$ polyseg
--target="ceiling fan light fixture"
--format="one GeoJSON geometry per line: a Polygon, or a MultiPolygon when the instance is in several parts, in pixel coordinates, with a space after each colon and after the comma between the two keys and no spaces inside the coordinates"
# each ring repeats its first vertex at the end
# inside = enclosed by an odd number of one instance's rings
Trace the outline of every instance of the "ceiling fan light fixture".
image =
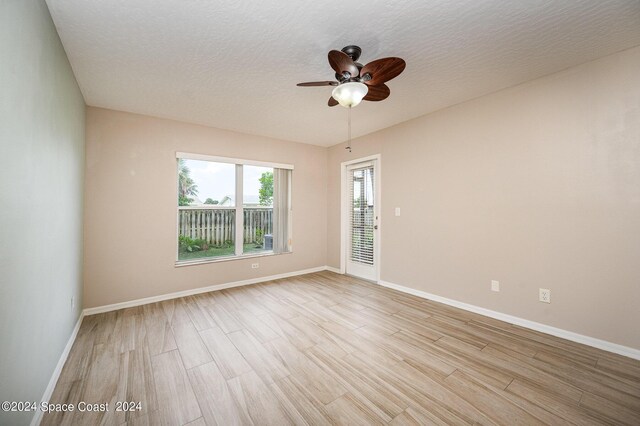
{"type": "Polygon", "coordinates": [[[332,92],[332,96],[341,106],[349,108],[357,106],[368,93],[368,87],[366,84],[358,82],[347,82],[335,87],[332,92]]]}

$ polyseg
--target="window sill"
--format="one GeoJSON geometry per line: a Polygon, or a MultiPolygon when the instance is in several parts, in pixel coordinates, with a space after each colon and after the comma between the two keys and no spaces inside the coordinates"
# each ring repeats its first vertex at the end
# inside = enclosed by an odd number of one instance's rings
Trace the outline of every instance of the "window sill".
{"type": "Polygon", "coordinates": [[[224,256],[213,258],[203,258],[190,260],[176,261],[174,267],[181,267],[204,264],[226,262],[247,259],[265,257],[285,255],[292,254],[292,251],[280,253],[276,253],[272,252],[267,252],[254,254],[250,254],[238,256],[224,256]]]}

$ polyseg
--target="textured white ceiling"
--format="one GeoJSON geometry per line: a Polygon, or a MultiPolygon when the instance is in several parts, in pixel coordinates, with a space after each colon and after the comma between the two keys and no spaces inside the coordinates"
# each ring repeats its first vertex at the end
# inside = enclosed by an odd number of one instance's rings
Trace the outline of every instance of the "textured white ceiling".
{"type": "Polygon", "coordinates": [[[381,0],[324,2],[305,0],[46,0],[84,96],[89,105],[139,113],[282,139],[329,146],[346,140],[346,109],[326,106],[332,87],[298,88],[295,83],[334,78],[326,59],[327,51],[355,43],[363,48],[361,63],[388,56],[401,56],[408,63],[404,73],[390,82],[391,96],[381,103],[364,102],[353,111],[353,135],[360,136],[445,107],[640,44],[640,1],[636,0],[381,0]]]}

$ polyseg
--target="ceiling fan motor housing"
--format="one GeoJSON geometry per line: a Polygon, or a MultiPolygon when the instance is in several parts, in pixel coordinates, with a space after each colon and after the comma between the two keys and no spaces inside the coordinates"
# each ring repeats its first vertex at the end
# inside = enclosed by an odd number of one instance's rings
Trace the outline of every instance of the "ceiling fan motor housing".
{"type": "Polygon", "coordinates": [[[357,62],[362,52],[362,50],[359,46],[353,45],[349,45],[340,50],[348,55],[354,62],[357,62]]]}
{"type": "MultiPolygon", "coordinates": [[[[361,57],[362,50],[359,46],[353,45],[348,45],[340,50],[350,57],[358,69],[359,72],[364,65],[356,61],[361,57]]],[[[358,76],[348,75],[337,73],[336,72],[335,76],[338,81],[342,83],[349,81],[359,81],[358,76]]]]}

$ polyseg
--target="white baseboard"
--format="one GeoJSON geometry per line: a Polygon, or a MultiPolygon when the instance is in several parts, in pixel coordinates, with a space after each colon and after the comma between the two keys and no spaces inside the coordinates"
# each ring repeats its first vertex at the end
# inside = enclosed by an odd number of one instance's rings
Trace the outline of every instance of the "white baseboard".
{"type": "MultiPolygon", "coordinates": [[[[41,402],[48,402],[52,395],[68,356],[76,338],[84,316],[84,312],[81,312],[79,317],[66,345],[56,366],[46,389],[41,399],[41,402]]],[[[31,422],[31,426],[35,426],[39,425],[45,412],[39,410],[36,410],[31,422]]]]}
{"type": "Polygon", "coordinates": [[[341,270],[338,268],[333,267],[329,266],[326,266],[326,270],[332,272],[339,274],[341,274],[341,270]]]}
{"type": "Polygon", "coordinates": [[[284,278],[328,270],[327,265],[313,268],[274,275],[255,278],[203,287],[160,295],[102,306],[84,309],[84,315],[86,316],[132,307],[183,297],[198,294],[219,290],[248,285],[284,278]]]}
{"type": "Polygon", "coordinates": [[[584,335],[532,321],[458,301],[450,299],[407,287],[384,281],[379,281],[378,284],[393,289],[419,297],[441,303],[475,313],[523,327],[590,346],[638,360],[640,360],[640,350],[584,335]]]}

